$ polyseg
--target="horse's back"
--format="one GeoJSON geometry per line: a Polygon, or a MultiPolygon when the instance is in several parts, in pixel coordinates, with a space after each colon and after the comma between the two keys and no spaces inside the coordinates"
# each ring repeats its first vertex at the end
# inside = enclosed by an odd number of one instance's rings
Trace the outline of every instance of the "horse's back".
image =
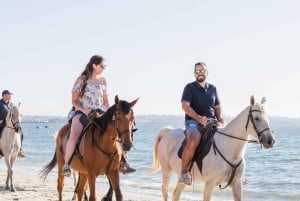
{"type": "Polygon", "coordinates": [[[63,161],[64,155],[63,157],[65,146],[66,146],[67,136],[71,128],[71,124],[67,123],[60,129],[56,137],[56,154],[58,163],[63,161]]]}
{"type": "Polygon", "coordinates": [[[64,141],[67,136],[67,135],[71,128],[71,124],[69,123],[68,123],[64,125],[60,130],[57,135],[56,140],[57,146],[62,145],[64,141]]]}

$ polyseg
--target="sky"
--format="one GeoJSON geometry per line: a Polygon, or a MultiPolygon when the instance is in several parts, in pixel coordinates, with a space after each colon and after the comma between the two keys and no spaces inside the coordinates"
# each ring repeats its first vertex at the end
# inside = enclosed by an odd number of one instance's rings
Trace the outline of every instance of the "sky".
{"type": "Polygon", "coordinates": [[[238,0],[216,1],[200,0],[182,1],[170,0],[160,1],[156,0],[92,1],[39,1],[35,0],[19,1],[1,1],[0,14],[0,90],[8,89],[14,93],[11,100],[14,104],[21,102],[21,111],[23,115],[53,115],[66,116],[71,106],[71,90],[75,80],[93,55],[102,55],[105,59],[107,66],[103,74],[108,83],[109,102],[113,105],[115,95],[124,100],[131,101],[140,98],[134,109],[136,115],[151,114],[162,114],[183,115],[180,101],[184,86],[195,79],[193,73],[194,64],[199,61],[205,62],[208,68],[208,81],[217,87],[224,115],[236,115],[249,105],[251,94],[259,102],[262,97],[267,97],[266,110],[269,116],[300,117],[300,56],[300,0],[258,0],[244,1],[238,0]]]}

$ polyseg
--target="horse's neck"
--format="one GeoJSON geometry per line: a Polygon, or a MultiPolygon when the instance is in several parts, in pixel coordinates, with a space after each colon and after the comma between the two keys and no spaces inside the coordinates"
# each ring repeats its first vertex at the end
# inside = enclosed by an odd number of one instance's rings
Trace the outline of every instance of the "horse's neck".
{"type": "Polygon", "coordinates": [[[103,147],[107,147],[107,149],[111,150],[115,150],[117,146],[117,141],[115,139],[117,136],[117,134],[113,125],[109,124],[108,123],[107,127],[104,132],[100,135],[96,135],[103,144],[103,147]],[[106,143],[103,143],[104,142],[106,143]]]}
{"type": "Polygon", "coordinates": [[[10,119],[6,119],[6,124],[2,131],[2,137],[0,137],[4,139],[5,137],[8,140],[14,140],[14,139],[16,135],[15,130],[11,128],[13,128],[13,125],[10,119]]]}
{"type": "Polygon", "coordinates": [[[247,109],[244,110],[244,111],[231,121],[230,121],[226,127],[222,128],[219,129],[220,132],[231,136],[236,137],[234,138],[220,134],[217,134],[215,138],[217,146],[220,147],[225,150],[224,153],[225,153],[229,152],[228,157],[232,157],[231,160],[238,160],[244,156],[247,143],[246,138],[247,140],[249,136],[249,135],[246,130],[246,127],[248,115],[247,109]],[[238,138],[244,139],[246,140],[235,139],[238,138]]]}

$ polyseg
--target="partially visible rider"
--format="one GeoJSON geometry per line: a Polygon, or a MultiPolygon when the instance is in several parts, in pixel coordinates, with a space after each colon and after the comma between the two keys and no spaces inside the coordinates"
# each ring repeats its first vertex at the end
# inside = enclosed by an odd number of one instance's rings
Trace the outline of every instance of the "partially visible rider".
{"type": "MultiPolygon", "coordinates": [[[[105,78],[101,74],[105,68],[104,61],[104,57],[97,55],[95,55],[90,58],[90,60],[81,74],[76,80],[73,86],[72,91],[72,104],[75,109],[74,115],[71,121],[71,133],[66,145],[65,156],[64,154],[65,163],[62,174],[65,176],[70,176],[71,174],[70,165],[77,141],[83,129],[83,126],[80,119],[83,115],[88,116],[92,111],[105,112],[109,108],[109,104],[107,90],[107,83],[105,78]]],[[[119,171],[125,174],[133,172],[136,170],[129,166],[125,159],[122,159],[121,165],[119,171]]]]}
{"type": "Polygon", "coordinates": [[[199,62],[194,65],[194,75],[196,80],[186,85],[183,92],[181,101],[183,109],[185,113],[185,121],[186,131],[187,143],[183,151],[182,160],[182,164],[181,175],[178,181],[186,184],[191,185],[191,180],[188,174],[188,169],[195,152],[201,140],[201,134],[198,129],[198,126],[205,126],[209,123],[214,119],[224,125],[224,121],[222,117],[221,107],[216,87],[210,83],[206,82],[207,74],[208,76],[207,66],[203,62],[199,62]]]}
{"type": "MultiPolygon", "coordinates": [[[[14,105],[13,104],[10,100],[11,99],[11,95],[14,95],[8,90],[3,90],[2,93],[2,99],[0,101],[0,139],[1,137],[3,128],[6,126],[6,118],[10,108],[14,105]]],[[[23,136],[23,132],[21,132],[21,146],[20,150],[18,154],[19,157],[25,157],[25,154],[22,148],[23,136]]]]}

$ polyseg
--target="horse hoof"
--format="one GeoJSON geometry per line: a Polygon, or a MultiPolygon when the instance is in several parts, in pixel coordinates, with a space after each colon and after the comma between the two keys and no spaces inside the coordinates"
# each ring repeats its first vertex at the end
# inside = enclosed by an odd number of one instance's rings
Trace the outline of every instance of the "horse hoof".
{"type": "Polygon", "coordinates": [[[16,192],[16,190],[17,189],[13,188],[12,187],[11,192],[16,192]]]}
{"type": "Polygon", "coordinates": [[[107,197],[103,197],[101,201],[112,201],[112,199],[111,198],[106,196],[107,197]]]}

